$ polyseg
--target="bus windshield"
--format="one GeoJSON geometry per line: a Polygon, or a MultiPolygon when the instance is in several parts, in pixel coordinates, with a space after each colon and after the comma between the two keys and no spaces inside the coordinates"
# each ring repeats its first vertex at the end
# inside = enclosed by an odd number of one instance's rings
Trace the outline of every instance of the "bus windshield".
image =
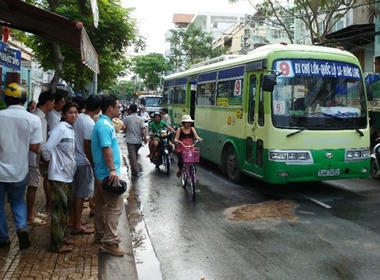
{"type": "Polygon", "coordinates": [[[282,128],[316,129],[320,130],[341,129],[354,129],[367,127],[367,113],[365,93],[360,68],[354,65],[342,62],[319,60],[280,60],[275,62],[274,69],[281,74],[277,78],[277,84],[272,93],[272,107],[273,123],[275,127],[282,128]]]}
{"type": "Polygon", "coordinates": [[[158,96],[154,96],[149,97],[144,97],[142,102],[141,100],[142,105],[146,106],[147,107],[161,107],[162,101],[162,97],[158,96]]]}

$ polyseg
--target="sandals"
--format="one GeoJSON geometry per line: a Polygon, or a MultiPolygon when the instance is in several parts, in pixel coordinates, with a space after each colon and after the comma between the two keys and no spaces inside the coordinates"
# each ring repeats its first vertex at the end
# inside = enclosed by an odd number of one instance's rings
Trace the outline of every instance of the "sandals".
{"type": "Polygon", "coordinates": [[[35,217],[42,219],[44,219],[48,218],[48,215],[38,212],[36,212],[35,215],[35,217]]]}
{"type": "Polygon", "coordinates": [[[91,228],[83,228],[82,230],[75,232],[76,231],[71,231],[71,235],[85,235],[94,234],[95,232],[95,230],[91,228]]]}
{"type": "Polygon", "coordinates": [[[47,223],[47,222],[37,217],[35,217],[32,221],[28,221],[27,224],[30,225],[36,225],[40,226],[48,224],[47,223]]]}
{"type": "Polygon", "coordinates": [[[72,252],[72,248],[65,246],[63,246],[57,249],[50,249],[47,251],[54,253],[63,254],[70,253],[72,252]]]}
{"type": "Polygon", "coordinates": [[[64,244],[67,245],[74,245],[75,243],[73,239],[68,238],[64,238],[64,244]]]}

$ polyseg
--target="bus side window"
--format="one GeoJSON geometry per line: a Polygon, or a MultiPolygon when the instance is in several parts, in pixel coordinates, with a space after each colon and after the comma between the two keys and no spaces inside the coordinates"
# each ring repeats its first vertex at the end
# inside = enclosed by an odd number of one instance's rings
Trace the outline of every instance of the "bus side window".
{"type": "Polygon", "coordinates": [[[242,80],[240,79],[233,79],[231,80],[227,80],[218,82],[217,87],[217,91],[216,106],[241,106],[242,104],[242,94],[241,94],[243,89],[242,80]]]}
{"type": "Polygon", "coordinates": [[[178,87],[175,87],[173,101],[172,105],[173,104],[179,104],[179,100],[181,92],[181,88],[182,89],[180,86],[176,86],[178,87]]]}
{"type": "Polygon", "coordinates": [[[256,76],[251,74],[249,84],[249,88],[248,113],[248,122],[249,124],[253,124],[254,120],[255,110],[255,103],[256,85],[256,76]]]}
{"type": "MultiPolygon", "coordinates": [[[[260,126],[264,126],[264,97],[263,90],[264,89],[260,88],[259,98],[258,117],[258,123],[260,126]]],[[[263,78],[263,75],[261,75],[260,79],[262,82],[263,78]]]]}
{"type": "Polygon", "coordinates": [[[165,104],[168,104],[168,100],[169,90],[170,89],[166,88],[163,90],[163,98],[162,102],[165,104]]]}
{"type": "Polygon", "coordinates": [[[173,104],[174,96],[174,89],[172,88],[169,89],[168,98],[168,102],[166,103],[170,104],[173,104]]]}
{"type": "Polygon", "coordinates": [[[205,106],[214,105],[215,99],[215,82],[209,82],[211,83],[198,84],[197,91],[197,105],[201,105],[205,106]]]}
{"type": "Polygon", "coordinates": [[[186,91],[184,87],[183,87],[179,93],[178,96],[178,104],[185,104],[186,91]]]}

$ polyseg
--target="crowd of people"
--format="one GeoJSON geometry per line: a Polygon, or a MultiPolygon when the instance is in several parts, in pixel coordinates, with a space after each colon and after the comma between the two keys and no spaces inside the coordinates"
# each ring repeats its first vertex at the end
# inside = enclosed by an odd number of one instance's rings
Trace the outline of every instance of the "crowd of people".
{"type": "Polygon", "coordinates": [[[115,95],[91,95],[87,99],[67,100],[64,94],[45,91],[40,94],[37,102],[30,102],[25,109],[24,105],[28,99],[26,89],[16,83],[11,83],[4,89],[4,98],[7,108],[0,111],[0,189],[0,247],[10,247],[11,243],[8,231],[8,225],[5,209],[6,197],[11,210],[21,251],[28,248],[31,244],[29,233],[29,226],[45,226],[49,217],[51,221],[51,235],[49,251],[62,254],[71,252],[74,241],[69,235],[86,234],[93,234],[101,250],[117,256],[124,256],[124,251],[118,247],[119,241],[117,229],[118,221],[123,209],[123,199],[121,195],[114,196],[103,190],[104,185],[118,184],[122,181],[120,177],[120,151],[112,118],[119,118],[121,105],[115,95]],[[83,203],[90,198],[90,206],[94,219],[94,228],[85,227],[82,220],[83,203]],[[37,190],[43,185],[46,201],[44,214],[35,210],[34,206],[37,190]]]}
{"type": "MultiPolygon", "coordinates": [[[[49,251],[62,254],[71,252],[74,241],[69,235],[93,234],[95,243],[99,243],[100,250],[116,256],[122,256],[126,253],[119,247],[118,225],[123,209],[123,198],[121,194],[126,188],[126,183],[120,179],[121,158],[117,135],[120,129],[124,131],[132,177],[141,177],[142,171],[137,161],[139,149],[149,142],[150,156],[153,161],[161,141],[154,134],[161,129],[167,129],[175,133],[171,125],[171,120],[166,108],[149,116],[144,107],[138,108],[136,104],[132,104],[127,108],[123,108],[117,97],[113,95],[91,95],[87,98],[75,98],[69,101],[64,94],[45,91],[40,94],[37,102],[29,102],[26,109],[24,105],[28,99],[27,93],[23,86],[13,82],[4,89],[4,98],[7,108],[0,111],[0,193],[0,247],[10,247],[10,240],[4,205],[7,196],[13,217],[21,251],[31,246],[29,235],[29,226],[45,226],[49,217],[51,221],[51,235],[49,251]],[[85,226],[82,220],[83,207],[86,201],[90,201],[91,214],[94,218],[94,228],[85,226]],[[45,211],[39,212],[34,207],[37,190],[42,185],[46,200],[45,211]]],[[[193,120],[186,114],[183,118],[183,128],[177,130],[176,139],[196,139],[198,135],[192,126],[193,120]]],[[[181,160],[179,148],[178,167],[180,172],[183,164],[181,160]]],[[[174,144],[170,144],[170,149],[174,148],[174,144]]]]}

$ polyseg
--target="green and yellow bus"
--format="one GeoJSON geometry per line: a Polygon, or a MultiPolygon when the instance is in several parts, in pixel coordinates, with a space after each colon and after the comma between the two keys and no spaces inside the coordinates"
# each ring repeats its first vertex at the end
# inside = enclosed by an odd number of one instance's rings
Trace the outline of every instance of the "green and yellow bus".
{"type": "Polygon", "coordinates": [[[260,47],[246,55],[212,64],[207,64],[164,77],[163,107],[168,107],[172,120],[172,124],[179,126],[183,114],[190,114],[195,120],[195,126],[198,133],[204,140],[201,150],[201,157],[220,166],[222,171],[226,173],[231,181],[239,182],[243,174],[255,177],[269,183],[280,184],[291,182],[302,182],[369,177],[370,157],[369,129],[366,92],[360,63],[354,55],[341,49],[317,46],[282,44],[276,44],[260,47]]]}

